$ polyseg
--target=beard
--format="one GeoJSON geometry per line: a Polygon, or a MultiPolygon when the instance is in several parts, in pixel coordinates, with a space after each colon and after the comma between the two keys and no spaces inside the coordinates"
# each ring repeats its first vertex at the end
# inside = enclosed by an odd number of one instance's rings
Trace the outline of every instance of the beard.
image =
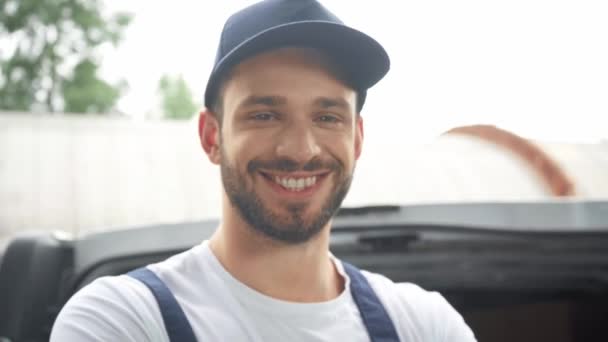
{"type": "Polygon", "coordinates": [[[236,167],[232,165],[226,160],[224,150],[221,154],[221,176],[224,188],[231,203],[237,210],[246,223],[256,232],[275,241],[291,244],[298,244],[308,241],[317,235],[338,210],[342,203],[351,185],[354,168],[347,174],[343,165],[336,160],[326,161],[314,159],[301,166],[297,162],[287,159],[280,159],[268,161],[253,160],[248,163],[246,174],[239,173],[236,167]],[[315,204],[313,203],[286,204],[287,214],[277,212],[268,207],[256,193],[246,182],[248,175],[252,180],[259,169],[279,171],[283,172],[329,170],[334,178],[334,185],[318,212],[311,213],[308,220],[305,216],[308,206],[315,204]]]}

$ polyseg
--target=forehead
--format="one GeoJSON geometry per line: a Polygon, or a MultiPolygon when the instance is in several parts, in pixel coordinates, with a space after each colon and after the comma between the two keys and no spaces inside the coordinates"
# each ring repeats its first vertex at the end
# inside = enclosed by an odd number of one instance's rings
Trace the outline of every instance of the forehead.
{"type": "Polygon", "coordinates": [[[306,48],[283,48],[260,54],[246,60],[234,68],[224,86],[223,95],[224,109],[229,111],[245,99],[252,96],[280,96],[286,98],[288,102],[304,105],[316,103],[320,97],[339,98],[350,104],[354,112],[355,108],[356,96],[355,91],[343,82],[339,68],[328,58],[317,50],[306,48]]]}

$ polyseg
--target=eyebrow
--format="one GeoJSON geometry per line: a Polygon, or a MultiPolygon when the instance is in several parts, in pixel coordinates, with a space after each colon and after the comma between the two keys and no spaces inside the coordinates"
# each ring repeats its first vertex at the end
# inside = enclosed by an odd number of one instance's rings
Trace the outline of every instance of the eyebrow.
{"type": "Polygon", "coordinates": [[[350,111],[351,107],[349,103],[344,99],[343,98],[339,98],[319,97],[314,102],[315,106],[320,107],[324,109],[332,108],[334,107],[343,109],[348,110],[350,111]]]}
{"type": "Polygon", "coordinates": [[[268,96],[250,95],[241,102],[238,107],[246,107],[258,105],[271,106],[278,106],[286,104],[287,102],[286,98],[281,96],[274,96],[270,95],[268,96]]]}
{"type": "MultiPolygon", "coordinates": [[[[238,108],[260,105],[272,107],[275,107],[287,104],[287,100],[284,96],[270,95],[251,95],[246,98],[239,104],[238,108]]],[[[335,108],[340,108],[346,110],[351,110],[351,105],[344,99],[340,97],[331,98],[329,97],[319,97],[314,100],[314,106],[319,107],[324,109],[335,108]]]]}

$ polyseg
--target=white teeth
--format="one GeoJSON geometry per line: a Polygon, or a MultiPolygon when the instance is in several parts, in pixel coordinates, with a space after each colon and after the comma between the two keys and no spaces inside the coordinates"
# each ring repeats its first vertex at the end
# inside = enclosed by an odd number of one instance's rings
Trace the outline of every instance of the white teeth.
{"type": "Polygon", "coordinates": [[[275,176],[274,179],[275,182],[288,189],[294,191],[300,191],[315,184],[316,182],[316,176],[305,178],[282,178],[278,176],[275,176]]]}

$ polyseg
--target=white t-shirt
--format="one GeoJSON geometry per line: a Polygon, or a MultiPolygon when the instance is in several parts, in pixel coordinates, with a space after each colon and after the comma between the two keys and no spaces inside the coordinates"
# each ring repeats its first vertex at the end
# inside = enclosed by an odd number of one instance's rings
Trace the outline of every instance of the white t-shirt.
{"type": "MultiPolygon", "coordinates": [[[[198,341],[347,341],[351,342],[370,341],[350,291],[349,280],[340,261],[332,257],[340,273],[345,279],[345,290],[336,299],[318,303],[295,303],[275,299],[262,294],[241,283],[225,270],[205,241],[200,245],[161,262],[147,266],[159,276],[172,292],[188,318],[198,341]]],[[[133,341],[170,342],[156,300],[148,288],[137,280],[125,275],[99,278],[75,294],[62,309],[54,325],[50,342],[80,341],[113,341],[129,342],[133,341]]],[[[475,341],[474,335],[462,318],[440,294],[426,291],[413,284],[396,284],[384,276],[364,271],[363,272],[390,316],[402,341],[413,342],[449,341],[454,342],[475,341]]]]}

